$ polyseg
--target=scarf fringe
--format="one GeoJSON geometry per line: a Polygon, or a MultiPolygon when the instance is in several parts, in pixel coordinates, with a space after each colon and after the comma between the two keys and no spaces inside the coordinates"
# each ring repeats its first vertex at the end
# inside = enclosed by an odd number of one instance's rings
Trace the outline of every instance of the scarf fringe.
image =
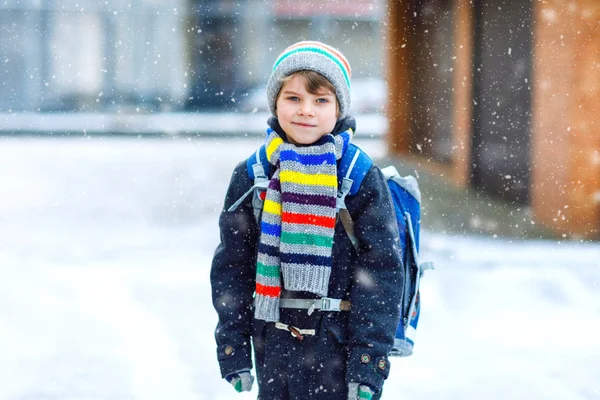
{"type": "Polygon", "coordinates": [[[306,291],[323,296],[327,296],[328,290],[328,285],[331,272],[331,268],[323,266],[312,266],[308,267],[303,265],[282,265],[281,268],[283,280],[286,290],[297,291],[306,291]]]}
{"type": "Polygon", "coordinates": [[[274,322],[279,321],[279,297],[271,297],[267,296],[257,295],[255,299],[255,318],[258,319],[270,322],[274,322]]]}

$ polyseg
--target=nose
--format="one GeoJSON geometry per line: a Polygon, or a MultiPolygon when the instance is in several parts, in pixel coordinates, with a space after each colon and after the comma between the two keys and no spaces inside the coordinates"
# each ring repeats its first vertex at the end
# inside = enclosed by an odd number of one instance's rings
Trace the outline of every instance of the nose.
{"type": "Polygon", "coordinates": [[[307,116],[314,116],[315,114],[314,109],[310,103],[308,102],[303,102],[298,110],[298,114],[300,115],[307,116]]]}

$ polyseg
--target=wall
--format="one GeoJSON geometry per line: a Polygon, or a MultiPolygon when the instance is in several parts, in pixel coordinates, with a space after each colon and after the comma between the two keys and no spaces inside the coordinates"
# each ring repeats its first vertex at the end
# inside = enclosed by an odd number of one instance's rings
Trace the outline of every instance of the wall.
{"type": "MultiPolygon", "coordinates": [[[[600,239],[600,0],[535,0],[533,4],[533,61],[531,85],[532,95],[530,205],[535,223],[552,228],[559,237],[600,239]]],[[[471,159],[473,135],[473,44],[474,27],[473,2],[469,0],[453,0],[454,27],[453,76],[452,158],[449,164],[434,163],[430,157],[424,157],[411,145],[410,128],[410,113],[414,110],[411,95],[411,67],[417,54],[412,37],[415,31],[413,13],[418,1],[392,1],[388,3],[386,43],[389,96],[388,110],[389,130],[387,137],[390,151],[408,158],[416,158],[421,166],[450,177],[457,186],[465,187],[470,184],[472,171],[471,159]]]]}
{"type": "Polygon", "coordinates": [[[409,72],[414,50],[411,38],[411,8],[408,2],[389,1],[386,19],[387,31],[384,38],[385,48],[387,55],[386,73],[388,86],[388,106],[386,110],[388,121],[388,132],[386,136],[388,147],[392,153],[408,155],[410,147],[410,139],[409,135],[410,125],[409,115],[412,106],[409,94],[411,89],[409,72]]]}
{"type": "Polygon", "coordinates": [[[147,101],[166,104],[170,107],[178,107],[187,95],[185,44],[183,31],[186,27],[186,0],[175,0],[167,2],[152,0],[137,0],[132,4],[114,0],[97,1],[89,0],[74,0],[32,1],[4,0],[0,5],[0,21],[5,33],[0,38],[0,54],[6,74],[0,77],[0,83],[9,90],[0,94],[0,111],[35,111],[100,109],[124,103],[131,104],[147,101]]]}
{"type": "Polygon", "coordinates": [[[454,39],[453,66],[454,70],[453,81],[454,96],[453,101],[453,140],[452,167],[451,177],[458,186],[465,187],[469,184],[470,178],[471,155],[472,145],[471,137],[472,133],[472,117],[473,113],[472,100],[473,70],[472,66],[473,48],[473,21],[472,8],[469,0],[454,0],[454,39]]]}
{"type": "Polygon", "coordinates": [[[583,237],[600,238],[600,3],[595,0],[564,1],[548,0],[544,2],[536,2],[535,12],[534,61],[533,149],[532,202],[535,219],[549,226],[564,237],[583,237]]]}

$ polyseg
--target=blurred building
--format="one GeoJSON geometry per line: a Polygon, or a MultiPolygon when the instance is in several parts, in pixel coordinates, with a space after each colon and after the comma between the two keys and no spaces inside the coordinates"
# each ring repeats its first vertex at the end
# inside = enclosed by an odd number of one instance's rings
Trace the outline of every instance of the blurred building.
{"type": "Polygon", "coordinates": [[[0,110],[24,111],[83,110],[110,109],[124,104],[137,105],[181,104],[186,95],[184,26],[187,5],[185,0],[158,1],[154,0],[134,0],[126,2],[115,0],[96,1],[90,0],[5,0],[0,3],[0,58],[3,72],[0,78],[0,110]]]}
{"type": "Polygon", "coordinates": [[[191,87],[188,108],[235,108],[235,102],[240,101],[253,87],[265,84],[277,55],[292,43],[301,40],[319,40],[324,41],[352,55],[353,76],[382,76],[384,72],[384,49],[382,45],[382,26],[385,16],[385,0],[379,0],[313,0],[309,1],[273,0],[234,1],[230,0],[189,0],[191,31],[189,37],[191,87]]]}
{"type": "Polygon", "coordinates": [[[389,143],[398,154],[411,155],[463,186],[471,185],[518,205],[531,206],[533,219],[566,237],[600,238],[600,2],[595,0],[407,0],[389,2],[390,9],[388,29],[389,143]]]}
{"type": "Polygon", "coordinates": [[[381,76],[384,71],[381,26],[385,13],[385,2],[381,0],[332,1],[322,0],[305,1],[277,0],[131,0],[126,2],[115,0],[3,0],[0,4],[0,111],[103,111],[144,108],[154,110],[211,109],[235,109],[236,103],[251,87],[265,83],[275,58],[287,45],[302,39],[325,40],[344,51],[352,52],[354,76],[381,76]]]}

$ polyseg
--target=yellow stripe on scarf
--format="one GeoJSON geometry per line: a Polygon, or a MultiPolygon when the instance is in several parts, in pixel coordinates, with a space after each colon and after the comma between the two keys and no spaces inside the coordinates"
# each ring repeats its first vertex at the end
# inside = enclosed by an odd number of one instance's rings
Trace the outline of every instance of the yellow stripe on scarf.
{"type": "Polygon", "coordinates": [[[283,140],[279,137],[275,137],[271,142],[266,149],[267,158],[270,162],[271,160],[272,155],[283,142],[283,140]]]}
{"type": "Polygon", "coordinates": [[[275,215],[281,215],[281,204],[280,204],[268,199],[264,201],[263,212],[266,212],[275,215]]]}
{"type": "Polygon", "coordinates": [[[333,175],[321,174],[306,174],[294,171],[281,171],[280,176],[280,182],[287,182],[304,185],[316,185],[332,187],[337,187],[337,176],[333,175]]]}

